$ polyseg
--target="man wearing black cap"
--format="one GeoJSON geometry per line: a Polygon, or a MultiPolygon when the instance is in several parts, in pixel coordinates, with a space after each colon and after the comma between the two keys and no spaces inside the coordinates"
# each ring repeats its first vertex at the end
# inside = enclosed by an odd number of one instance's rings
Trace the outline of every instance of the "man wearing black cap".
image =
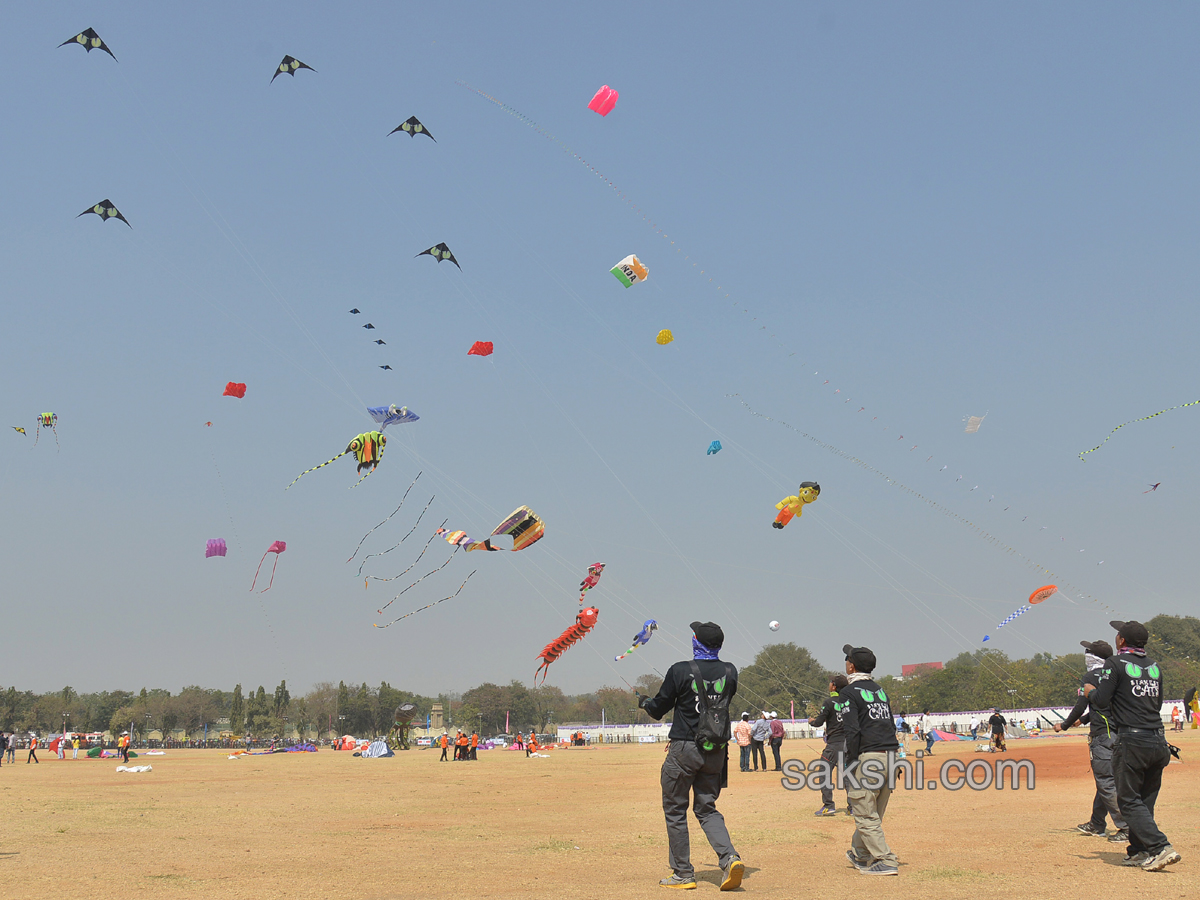
{"type": "Polygon", "coordinates": [[[1005,731],[1007,723],[1006,719],[1000,714],[999,708],[993,708],[993,714],[988,721],[991,729],[992,745],[995,751],[1006,752],[1005,731]]]}
{"type": "Polygon", "coordinates": [[[651,698],[636,692],[639,707],[657,720],[674,710],[667,754],[662,766],[660,778],[669,845],[669,862],[674,875],[659,882],[667,888],[696,889],[695,871],[691,863],[687,813],[694,792],[693,809],[722,869],[721,891],[734,890],[740,886],[745,868],[732,844],[723,817],[715,805],[722,788],[727,785],[728,760],[727,747],[731,734],[727,706],[737,690],[737,668],[718,659],[724,637],[722,629],[714,623],[693,622],[693,659],[676,663],[669,668],[658,695],[651,698]]]}
{"type": "Polygon", "coordinates": [[[898,875],[898,859],[888,845],[882,829],[882,821],[891,793],[888,777],[889,753],[894,754],[898,747],[891,708],[886,694],[871,677],[877,659],[869,648],[855,648],[848,644],[843,647],[848,685],[838,694],[838,702],[847,702],[842,719],[846,744],[844,769],[848,783],[847,794],[856,825],[848,858],[860,873],[871,875],[898,875]],[[877,788],[869,788],[864,781],[875,776],[877,771],[882,784],[877,788]],[[864,766],[873,771],[864,772],[864,766]]]}
{"type": "Polygon", "coordinates": [[[1097,706],[1110,708],[1117,731],[1112,758],[1119,808],[1127,823],[1129,842],[1124,865],[1139,866],[1148,871],[1158,871],[1182,859],[1154,822],[1154,806],[1161,786],[1162,774],[1171,759],[1161,720],[1163,697],[1161,672],[1157,663],[1149,659],[1144,648],[1149,636],[1146,627],[1137,621],[1114,621],[1109,624],[1117,631],[1117,655],[1106,660],[1096,687],[1085,685],[1084,692],[1097,706]]]}
{"type": "Polygon", "coordinates": [[[1113,655],[1112,647],[1105,641],[1088,642],[1080,641],[1085,650],[1086,673],[1081,683],[1080,697],[1066,719],[1054,725],[1055,732],[1067,730],[1077,722],[1090,725],[1089,742],[1091,766],[1096,787],[1091,817],[1088,821],[1076,827],[1083,834],[1104,836],[1106,832],[1106,815],[1110,815],[1117,831],[1108,839],[1114,843],[1126,843],[1129,837],[1124,818],[1120,813],[1112,767],[1112,747],[1115,736],[1110,710],[1096,705],[1095,695],[1085,696],[1083,690],[1084,685],[1097,686],[1105,661],[1113,655]]]}
{"type": "Polygon", "coordinates": [[[832,774],[839,761],[839,755],[845,756],[845,743],[843,717],[847,701],[840,700],[838,693],[849,684],[846,675],[837,674],[829,683],[830,697],[825,700],[821,710],[808,724],[813,728],[825,726],[825,746],[820,758],[829,765],[830,780],[821,787],[822,805],[814,814],[819,817],[835,815],[837,810],[834,801],[832,785],[832,774]]]}

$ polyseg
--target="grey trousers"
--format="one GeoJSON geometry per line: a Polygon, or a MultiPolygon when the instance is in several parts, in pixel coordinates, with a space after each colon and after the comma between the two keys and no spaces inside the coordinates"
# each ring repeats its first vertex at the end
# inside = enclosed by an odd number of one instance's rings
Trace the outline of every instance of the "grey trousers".
{"type": "Polygon", "coordinates": [[[737,856],[722,815],[715,806],[721,790],[722,777],[727,758],[726,749],[703,754],[693,741],[671,741],[661,771],[662,800],[669,843],[669,864],[675,875],[686,878],[695,876],[690,859],[690,842],[687,819],[689,802],[722,868],[737,856]]]}
{"type": "Polygon", "coordinates": [[[1106,816],[1111,816],[1114,827],[1121,831],[1127,827],[1118,807],[1116,785],[1112,765],[1112,753],[1113,737],[1089,737],[1091,767],[1096,787],[1090,821],[1092,825],[1100,829],[1106,828],[1106,816]]]}
{"type": "MultiPolygon", "coordinates": [[[[856,827],[851,842],[852,851],[859,861],[868,865],[881,861],[890,866],[898,866],[898,860],[887,843],[882,826],[882,822],[892,791],[886,782],[879,790],[868,790],[864,786],[856,789],[847,784],[847,796],[853,811],[856,827]]],[[[863,752],[859,757],[860,764],[870,758],[881,762],[886,773],[886,754],[881,752],[863,752]]]]}

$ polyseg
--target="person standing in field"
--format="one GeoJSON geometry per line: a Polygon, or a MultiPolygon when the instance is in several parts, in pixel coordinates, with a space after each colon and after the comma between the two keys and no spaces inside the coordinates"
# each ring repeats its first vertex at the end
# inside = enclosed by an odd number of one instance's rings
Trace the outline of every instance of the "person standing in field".
{"type": "Polygon", "coordinates": [[[1130,839],[1123,865],[1138,866],[1147,871],[1157,871],[1180,861],[1181,857],[1155,822],[1154,811],[1164,771],[1170,761],[1170,749],[1165,737],[1161,716],[1163,689],[1160,666],[1146,655],[1145,647],[1150,635],[1144,625],[1135,621],[1114,621],[1109,624],[1117,630],[1116,655],[1105,661],[1097,686],[1085,685],[1084,692],[1097,706],[1110,708],[1118,732],[1113,748],[1112,762],[1120,810],[1126,821],[1130,839]]]}
{"type": "Polygon", "coordinates": [[[748,712],[743,712],[739,721],[732,726],[732,735],[739,748],[740,755],[739,768],[741,772],[750,772],[751,727],[748,712]]]}
{"type": "Polygon", "coordinates": [[[784,727],[779,720],[777,712],[771,712],[769,721],[770,733],[770,743],[775,765],[773,771],[781,771],[782,766],[781,759],[781,746],[786,734],[784,727]]]}
{"type": "Polygon", "coordinates": [[[889,758],[898,748],[891,709],[886,693],[871,677],[876,665],[876,655],[866,647],[855,648],[848,644],[843,647],[848,685],[838,694],[839,701],[846,703],[843,721],[846,744],[845,759],[848,799],[852,809],[856,828],[846,857],[862,875],[898,876],[898,859],[887,843],[882,827],[891,792],[888,776],[889,758]],[[867,782],[878,778],[879,787],[869,786],[867,782]]]}
{"type": "Polygon", "coordinates": [[[922,712],[921,721],[923,734],[926,744],[925,751],[927,755],[933,755],[932,748],[935,738],[933,731],[933,726],[930,717],[930,711],[926,709],[922,712]]]}
{"type": "Polygon", "coordinates": [[[441,755],[439,761],[447,761],[447,752],[449,741],[448,733],[444,731],[440,738],[441,755]]]}
{"type": "Polygon", "coordinates": [[[1108,839],[1115,843],[1127,843],[1129,839],[1126,823],[1120,812],[1112,764],[1112,747],[1116,736],[1110,710],[1094,704],[1094,698],[1083,695],[1083,685],[1097,686],[1105,661],[1113,655],[1111,646],[1107,641],[1084,642],[1086,671],[1081,684],[1079,699],[1066,718],[1053,726],[1055,732],[1065,731],[1076,723],[1089,724],[1089,752],[1092,772],[1096,788],[1090,820],[1076,827],[1082,834],[1102,836],[1106,835],[1106,816],[1111,816],[1116,832],[1108,839]]]}
{"type": "Polygon", "coordinates": [[[977,739],[978,731],[981,725],[980,718],[976,715],[972,717],[970,724],[970,729],[972,742],[977,739]]]}
{"type": "Polygon", "coordinates": [[[29,744],[29,750],[27,760],[27,765],[31,761],[36,764],[40,764],[37,758],[36,753],[38,742],[36,735],[31,733],[29,744]]]}
{"type": "Polygon", "coordinates": [[[763,710],[759,719],[755,720],[751,727],[751,751],[754,771],[759,771],[759,757],[762,761],[762,771],[767,771],[767,764],[765,752],[765,744],[770,740],[770,733],[769,714],[763,710]]]}
{"type": "Polygon", "coordinates": [[[78,753],[82,742],[80,737],[77,733],[73,738],[72,744],[73,750],[73,754],[72,758],[76,760],[78,759],[78,753]]]}
{"type": "Polygon", "coordinates": [[[11,764],[15,764],[15,753],[17,740],[15,731],[7,735],[7,748],[8,762],[11,764]]]}
{"type": "Polygon", "coordinates": [[[666,756],[661,769],[660,782],[669,844],[668,861],[673,874],[659,883],[666,888],[689,890],[697,888],[691,857],[687,817],[690,804],[722,868],[721,891],[733,891],[740,886],[745,868],[731,841],[724,818],[715,806],[722,788],[727,786],[728,745],[731,735],[728,707],[737,690],[737,668],[718,659],[724,638],[722,629],[714,623],[693,622],[693,658],[671,665],[657,695],[652,698],[635,691],[639,707],[657,721],[670,712],[674,712],[666,756]]]}
{"type": "Polygon", "coordinates": [[[469,760],[477,760],[477,751],[479,740],[479,736],[477,732],[473,732],[470,737],[469,754],[469,760]]]}
{"type": "Polygon", "coordinates": [[[993,708],[993,715],[989,718],[988,722],[991,732],[992,746],[995,751],[1006,752],[1005,731],[1007,721],[1000,713],[999,708],[993,708]]]}
{"type": "Polygon", "coordinates": [[[829,697],[824,702],[821,710],[809,723],[811,727],[825,727],[825,746],[820,758],[827,763],[829,768],[829,780],[821,787],[822,805],[814,814],[819,817],[835,815],[837,810],[833,795],[833,771],[844,760],[845,744],[843,717],[847,701],[841,700],[838,695],[848,684],[847,676],[838,673],[829,683],[829,697]]]}

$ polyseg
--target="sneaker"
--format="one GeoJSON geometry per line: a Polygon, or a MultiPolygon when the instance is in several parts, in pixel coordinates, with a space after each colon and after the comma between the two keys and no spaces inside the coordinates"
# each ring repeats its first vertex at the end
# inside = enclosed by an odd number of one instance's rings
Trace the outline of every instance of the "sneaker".
{"type": "Polygon", "coordinates": [[[826,804],[817,810],[814,815],[818,817],[836,816],[836,808],[831,804],[826,804]]]}
{"type": "Polygon", "coordinates": [[[871,864],[856,855],[853,849],[846,851],[846,857],[856,869],[863,869],[871,864]]]}
{"type": "Polygon", "coordinates": [[[719,889],[722,891],[731,891],[737,889],[741,884],[744,873],[744,865],[740,858],[735,858],[723,869],[723,878],[719,889]]]}
{"type": "Polygon", "coordinates": [[[687,890],[696,889],[697,885],[694,876],[685,878],[673,874],[671,877],[660,880],[659,884],[664,887],[687,890]]]}
{"type": "Polygon", "coordinates": [[[1086,835],[1103,836],[1105,833],[1105,829],[1102,825],[1098,827],[1089,821],[1077,826],[1077,831],[1086,835]]]}
{"type": "Polygon", "coordinates": [[[858,870],[861,874],[869,875],[892,876],[898,875],[898,867],[886,863],[881,860],[867,867],[859,867],[858,870]]]}
{"type": "Polygon", "coordinates": [[[1147,854],[1147,858],[1140,866],[1146,871],[1158,871],[1181,860],[1180,854],[1168,843],[1158,854],[1147,854]]]}
{"type": "Polygon", "coordinates": [[[1128,843],[1129,839],[1129,834],[1127,829],[1120,829],[1108,837],[1108,841],[1114,843],[1128,843]]]}
{"type": "Polygon", "coordinates": [[[1134,854],[1128,853],[1123,860],[1121,860],[1120,865],[1130,867],[1140,867],[1150,856],[1149,851],[1140,851],[1134,854]]]}
{"type": "Polygon", "coordinates": [[[848,806],[845,811],[845,815],[848,816],[852,816],[854,815],[852,807],[848,806]]]}

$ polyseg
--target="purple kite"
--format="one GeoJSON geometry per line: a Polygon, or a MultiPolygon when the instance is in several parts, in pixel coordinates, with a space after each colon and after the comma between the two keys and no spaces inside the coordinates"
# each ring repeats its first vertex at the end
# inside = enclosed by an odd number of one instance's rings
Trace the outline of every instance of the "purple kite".
{"type": "Polygon", "coordinates": [[[286,542],[277,540],[273,542],[264,554],[256,571],[252,585],[251,591],[253,591],[256,584],[257,576],[261,568],[262,563],[268,553],[276,553],[276,558],[272,571],[269,585],[263,592],[269,590],[273,585],[273,578],[278,562],[278,555],[286,550],[286,542]]]}
{"type": "Polygon", "coordinates": [[[205,558],[210,558],[214,556],[226,557],[227,547],[225,539],[207,539],[205,558]]]}

